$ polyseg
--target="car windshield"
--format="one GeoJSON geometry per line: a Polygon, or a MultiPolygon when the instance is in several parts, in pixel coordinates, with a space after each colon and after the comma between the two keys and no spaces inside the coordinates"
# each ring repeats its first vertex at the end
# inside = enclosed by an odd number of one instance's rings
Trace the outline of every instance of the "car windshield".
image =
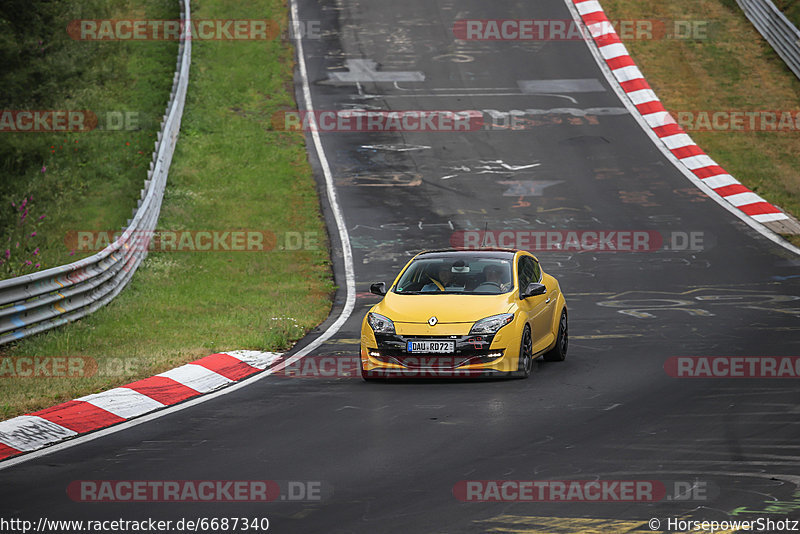
{"type": "Polygon", "coordinates": [[[485,295],[497,295],[509,292],[512,288],[512,264],[508,259],[463,255],[429,258],[421,257],[415,260],[406,270],[398,282],[394,291],[398,294],[443,294],[447,293],[485,295]]]}

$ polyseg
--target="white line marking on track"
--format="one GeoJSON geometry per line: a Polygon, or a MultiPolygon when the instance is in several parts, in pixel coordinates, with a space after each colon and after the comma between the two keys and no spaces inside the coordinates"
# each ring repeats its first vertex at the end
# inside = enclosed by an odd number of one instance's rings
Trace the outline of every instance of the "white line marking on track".
{"type": "Polygon", "coordinates": [[[380,150],[396,152],[404,152],[421,150],[430,149],[430,146],[422,145],[392,145],[380,144],[378,145],[361,145],[360,149],[361,148],[365,149],[380,150]]]}

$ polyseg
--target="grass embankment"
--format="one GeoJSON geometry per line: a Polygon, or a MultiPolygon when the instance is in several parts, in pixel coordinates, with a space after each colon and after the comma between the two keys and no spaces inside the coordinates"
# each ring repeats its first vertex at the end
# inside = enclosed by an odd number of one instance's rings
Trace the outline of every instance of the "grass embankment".
{"type": "MultiPolygon", "coordinates": [[[[292,82],[293,52],[291,44],[280,40],[265,41],[194,41],[189,90],[181,134],[168,183],[158,228],[166,230],[266,230],[279,236],[278,248],[268,252],[152,252],[118,299],[88,318],[0,350],[0,356],[82,356],[94,358],[102,372],[92,377],[20,379],[0,379],[3,419],[148,376],[215,352],[236,349],[282,350],[328,316],[333,288],[325,232],[302,134],[271,131],[271,115],[278,110],[295,107],[292,82]],[[294,251],[279,249],[285,232],[302,232],[316,237],[316,248],[294,251]]],[[[206,0],[195,7],[194,19],[286,19],[286,8],[281,0],[256,0],[246,3],[206,0]]]]}
{"type": "MultiPolygon", "coordinates": [[[[800,82],[748,21],[734,0],[701,0],[694,2],[665,2],[658,0],[603,0],[602,4],[610,20],[653,19],[708,21],[708,38],[691,40],[664,39],[658,40],[630,40],[625,43],[634,59],[665,106],[674,116],[681,111],[703,112],[724,111],[793,111],[793,115],[800,111],[800,82]]],[[[696,143],[731,174],[752,190],[796,217],[800,217],[800,139],[798,130],[777,132],[763,131],[740,131],[727,129],[716,131],[688,131],[696,143]]],[[[790,236],[789,240],[800,246],[800,236],[790,236]]]]}
{"type": "MultiPolygon", "coordinates": [[[[3,66],[3,86],[0,110],[52,110],[89,111],[98,119],[97,129],[81,132],[0,132],[0,280],[67,263],[89,254],[68,246],[67,233],[78,230],[118,230],[125,224],[135,206],[153,150],[153,145],[169,96],[178,48],[177,42],[133,41],[98,42],[72,39],[66,30],[70,20],[114,18],[177,19],[179,6],[174,0],[88,0],[81,2],[30,0],[11,0],[0,9],[0,62],[3,66]]],[[[85,124],[89,126],[92,115],[87,115],[85,124]]]]}

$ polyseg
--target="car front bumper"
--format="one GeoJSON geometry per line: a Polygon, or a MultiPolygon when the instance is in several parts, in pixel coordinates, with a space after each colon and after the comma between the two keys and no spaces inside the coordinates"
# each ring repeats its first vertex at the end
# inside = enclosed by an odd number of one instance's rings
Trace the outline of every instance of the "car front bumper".
{"type": "MultiPolygon", "coordinates": [[[[362,368],[373,376],[400,377],[472,377],[504,375],[516,369],[516,365],[509,365],[509,355],[505,348],[492,346],[496,335],[464,335],[434,336],[387,334],[377,334],[368,339],[362,339],[361,350],[362,368]],[[408,343],[415,341],[453,341],[455,351],[445,354],[432,354],[409,352],[408,343]]],[[[517,350],[512,352],[515,359],[517,350]]]]}

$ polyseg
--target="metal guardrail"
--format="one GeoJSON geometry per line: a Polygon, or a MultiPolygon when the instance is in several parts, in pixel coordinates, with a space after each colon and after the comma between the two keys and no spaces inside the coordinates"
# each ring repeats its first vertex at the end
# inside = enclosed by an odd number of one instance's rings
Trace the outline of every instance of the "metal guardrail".
{"type": "MultiPolygon", "coordinates": [[[[168,172],[175,148],[185,102],[191,56],[191,39],[182,39],[179,46],[178,59],[169,102],[158,134],[152,161],[137,206],[122,235],[103,250],[91,256],[67,265],[59,266],[31,274],[0,281],[0,345],[44,331],[88,315],[109,302],[125,287],[140,264],[147,255],[147,247],[139,246],[141,234],[152,235],[159,216],[168,172]]],[[[189,31],[191,18],[189,0],[180,0],[184,31],[189,31]]]]}
{"type": "Polygon", "coordinates": [[[737,0],[738,4],[748,18],[759,32],[769,43],[796,76],[800,79],[800,32],[774,4],[771,0],[737,0]]]}

